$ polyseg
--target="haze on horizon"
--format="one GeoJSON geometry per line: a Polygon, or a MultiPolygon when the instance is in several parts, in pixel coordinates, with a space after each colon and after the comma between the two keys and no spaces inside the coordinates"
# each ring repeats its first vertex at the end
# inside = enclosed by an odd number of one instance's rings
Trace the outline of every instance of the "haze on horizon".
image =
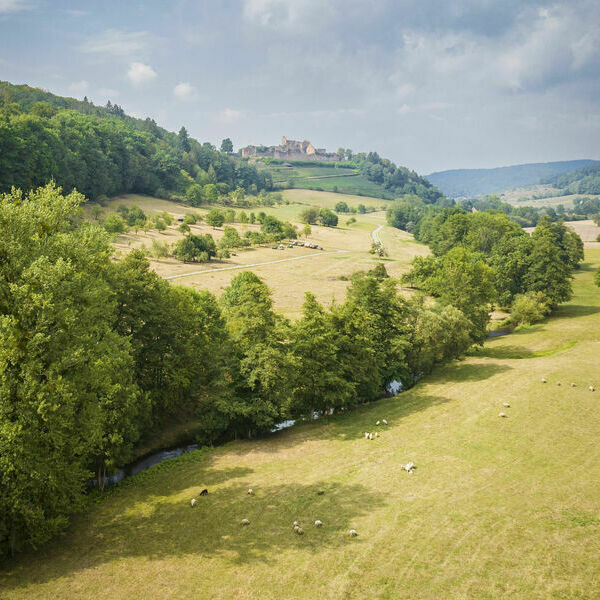
{"type": "Polygon", "coordinates": [[[600,157],[597,144],[600,137],[600,5],[597,1],[485,0],[381,0],[370,6],[359,0],[238,0],[164,3],[156,1],[107,2],[32,0],[0,0],[0,79],[22,83],[101,104],[110,99],[137,117],[152,116],[160,125],[176,131],[183,124],[194,137],[216,143],[230,136],[236,149],[247,144],[277,144],[283,134],[293,139],[309,139],[317,146],[334,151],[340,146],[359,151],[373,151],[423,173],[454,168],[484,168],[521,163],[600,157]]]}

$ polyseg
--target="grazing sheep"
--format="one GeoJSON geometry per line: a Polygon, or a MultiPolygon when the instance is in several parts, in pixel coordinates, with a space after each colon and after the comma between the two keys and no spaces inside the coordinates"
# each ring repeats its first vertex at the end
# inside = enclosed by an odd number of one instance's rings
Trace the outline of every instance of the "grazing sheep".
{"type": "Polygon", "coordinates": [[[589,387],[589,391],[594,392],[595,390],[594,386],[590,385],[589,387]]]}
{"type": "Polygon", "coordinates": [[[350,529],[348,533],[350,537],[357,537],[358,535],[357,531],[354,529],[350,529]]]}
{"type": "Polygon", "coordinates": [[[376,422],[376,426],[379,426],[380,425],[380,421],[379,420],[376,422]]]}
{"type": "Polygon", "coordinates": [[[373,438],[373,434],[371,433],[369,433],[369,440],[372,440],[373,438]]]}
{"type": "Polygon", "coordinates": [[[298,527],[296,529],[295,527],[295,532],[299,535],[303,535],[304,532],[303,532],[302,528],[298,527]]]}
{"type": "Polygon", "coordinates": [[[546,378],[543,378],[542,376],[541,382],[543,383],[547,383],[547,382],[546,378]]]}
{"type": "Polygon", "coordinates": [[[241,524],[242,526],[246,526],[250,524],[250,521],[247,519],[245,518],[241,520],[241,524]]]}
{"type": "Polygon", "coordinates": [[[364,437],[368,439],[369,438],[369,434],[370,433],[366,432],[364,433],[364,437]]]}
{"type": "Polygon", "coordinates": [[[299,527],[299,523],[298,521],[294,521],[293,524],[294,529],[295,527],[299,527]]]}
{"type": "Polygon", "coordinates": [[[248,495],[254,495],[254,492],[252,488],[249,488],[247,492],[248,495]]]}
{"type": "Polygon", "coordinates": [[[377,431],[375,434],[375,437],[379,437],[379,433],[377,431]]]}
{"type": "Polygon", "coordinates": [[[387,425],[388,423],[386,419],[384,419],[382,420],[383,424],[387,425]]]}
{"type": "Polygon", "coordinates": [[[323,495],[325,493],[324,490],[320,489],[317,491],[317,495],[323,495]]]}
{"type": "Polygon", "coordinates": [[[416,467],[417,466],[413,463],[415,462],[410,462],[408,463],[402,467],[407,472],[412,474],[413,471],[416,467]]]}
{"type": "Polygon", "coordinates": [[[505,403],[504,401],[503,406],[507,408],[510,407],[510,403],[506,402],[505,403]]]}
{"type": "Polygon", "coordinates": [[[505,418],[507,417],[507,414],[503,412],[501,412],[497,415],[500,417],[505,418]]]}
{"type": "Polygon", "coordinates": [[[204,496],[208,495],[208,491],[209,490],[205,489],[200,493],[200,496],[204,496]]]}
{"type": "Polygon", "coordinates": [[[576,384],[574,383],[569,384],[572,386],[570,387],[576,387],[576,384]]]}
{"type": "Polygon", "coordinates": [[[296,532],[298,531],[299,527],[298,525],[294,525],[293,527],[293,531],[296,532]]]}
{"type": "Polygon", "coordinates": [[[316,521],[315,519],[314,526],[316,527],[320,527],[324,524],[323,523],[321,520],[317,519],[316,521]]]}
{"type": "Polygon", "coordinates": [[[194,507],[196,503],[196,498],[192,498],[191,503],[191,507],[194,507]]]}
{"type": "Polygon", "coordinates": [[[561,382],[559,382],[561,381],[557,382],[557,386],[561,386],[561,382]]]}

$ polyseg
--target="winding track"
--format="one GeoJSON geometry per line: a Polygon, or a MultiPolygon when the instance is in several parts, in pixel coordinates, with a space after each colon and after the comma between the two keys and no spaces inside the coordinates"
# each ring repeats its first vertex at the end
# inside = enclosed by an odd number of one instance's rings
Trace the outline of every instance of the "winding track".
{"type": "Polygon", "coordinates": [[[371,233],[374,243],[383,246],[383,244],[380,239],[378,233],[384,226],[385,225],[380,225],[371,233]]]}

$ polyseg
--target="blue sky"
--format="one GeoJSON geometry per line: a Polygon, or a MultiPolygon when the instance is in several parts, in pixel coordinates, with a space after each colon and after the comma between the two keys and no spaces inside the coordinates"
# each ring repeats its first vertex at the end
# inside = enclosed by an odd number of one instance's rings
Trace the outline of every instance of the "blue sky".
{"type": "Polygon", "coordinates": [[[41,87],[57,94],[88,98],[96,103],[117,102],[130,114],[153,117],[163,126],[176,131],[183,123],[192,136],[215,143],[230,136],[236,148],[250,143],[276,144],[283,134],[292,139],[309,139],[317,146],[335,150],[340,146],[359,151],[372,150],[423,173],[450,168],[490,167],[529,162],[600,157],[600,3],[596,0],[565,0],[557,2],[530,0],[283,0],[166,1],[108,0],[104,1],[0,0],[0,79],[41,87]]]}

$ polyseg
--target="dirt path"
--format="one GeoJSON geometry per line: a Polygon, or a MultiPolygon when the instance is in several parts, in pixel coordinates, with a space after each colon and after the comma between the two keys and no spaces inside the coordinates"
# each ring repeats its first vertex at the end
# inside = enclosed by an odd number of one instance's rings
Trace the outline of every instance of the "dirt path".
{"type": "Polygon", "coordinates": [[[165,279],[170,280],[206,273],[211,273],[230,270],[242,269],[285,262],[305,259],[332,254],[343,253],[347,253],[351,251],[338,249],[333,251],[321,252],[299,256],[269,261],[224,267],[212,269],[207,269],[165,277],[165,279]]]}
{"type": "Polygon", "coordinates": [[[380,238],[379,237],[378,232],[385,226],[383,225],[379,225],[372,233],[372,237],[375,244],[384,246],[383,245],[380,238]]]}

